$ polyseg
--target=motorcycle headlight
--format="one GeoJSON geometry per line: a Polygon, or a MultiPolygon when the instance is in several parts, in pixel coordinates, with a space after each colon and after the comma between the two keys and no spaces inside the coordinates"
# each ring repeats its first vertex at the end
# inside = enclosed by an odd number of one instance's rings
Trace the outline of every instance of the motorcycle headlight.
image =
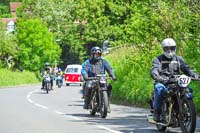
{"type": "Polygon", "coordinates": [[[100,83],[103,83],[101,84],[106,83],[106,77],[102,77],[104,76],[100,77],[100,83]]]}

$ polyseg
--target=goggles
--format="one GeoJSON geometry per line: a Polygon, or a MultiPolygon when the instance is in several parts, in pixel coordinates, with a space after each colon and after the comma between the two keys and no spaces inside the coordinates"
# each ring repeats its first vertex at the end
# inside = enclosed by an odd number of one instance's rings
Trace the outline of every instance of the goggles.
{"type": "Polygon", "coordinates": [[[166,51],[175,51],[176,50],[176,46],[167,46],[169,47],[164,47],[163,50],[166,51]]]}

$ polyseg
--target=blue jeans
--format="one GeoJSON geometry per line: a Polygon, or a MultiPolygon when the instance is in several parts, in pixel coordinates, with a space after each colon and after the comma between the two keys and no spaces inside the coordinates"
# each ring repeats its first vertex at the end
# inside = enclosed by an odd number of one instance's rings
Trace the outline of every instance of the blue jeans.
{"type": "MultiPolygon", "coordinates": [[[[162,103],[164,95],[168,90],[168,88],[164,85],[161,83],[157,83],[156,85],[155,83],[154,90],[154,95],[153,108],[156,110],[160,110],[161,108],[162,103]]],[[[191,94],[193,92],[191,88],[188,87],[188,88],[191,94]]]]}

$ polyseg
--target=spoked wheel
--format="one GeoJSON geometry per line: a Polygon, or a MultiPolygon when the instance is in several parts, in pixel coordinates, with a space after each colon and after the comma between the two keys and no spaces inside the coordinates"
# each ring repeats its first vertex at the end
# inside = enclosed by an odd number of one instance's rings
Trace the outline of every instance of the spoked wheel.
{"type": "Polygon", "coordinates": [[[195,106],[193,100],[191,99],[184,98],[182,102],[182,114],[180,114],[181,120],[180,118],[180,123],[181,129],[183,133],[193,133],[195,132],[196,124],[196,115],[195,106]]]}
{"type": "Polygon", "coordinates": [[[94,116],[96,113],[97,104],[96,97],[95,95],[92,95],[90,102],[91,109],[90,110],[90,115],[94,116]]]}
{"type": "Polygon", "coordinates": [[[108,96],[107,91],[101,91],[103,92],[99,94],[102,96],[99,96],[99,102],[100,100],[99,105],[101,118],[106,118],[108,111],[108,96]]]}

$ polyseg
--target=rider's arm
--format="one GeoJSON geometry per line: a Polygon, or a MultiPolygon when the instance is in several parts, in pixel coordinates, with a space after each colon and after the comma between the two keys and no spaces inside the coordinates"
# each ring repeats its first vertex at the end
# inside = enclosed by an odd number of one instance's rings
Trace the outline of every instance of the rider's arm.
{"type": "Polygon", "coordinates": [[[88,67],[87,67],[89,63],[89,60],[86,60],[82,65],[81,74],[85,80],[88,78],[88,67]]]}
{"type": "Polygon", "coordinates": [[[151,76],[152,78],[153,79],[157,81],[160,77],[161,78],[160,74],[159,74],[161,70],[161,63],[158,58],[157,56],[153,61],[151,72],[151,76]]]}
{"type": "Polygon", "coordinates": [[[112,65],[108,64],[110,63],[105,60],[103,60],[104,64],[103,62],[105,69],[109,75],[109,76],[113,78],[113,80],[117,80],[116,79],[113,68],[110,66],[112,65]]]}

